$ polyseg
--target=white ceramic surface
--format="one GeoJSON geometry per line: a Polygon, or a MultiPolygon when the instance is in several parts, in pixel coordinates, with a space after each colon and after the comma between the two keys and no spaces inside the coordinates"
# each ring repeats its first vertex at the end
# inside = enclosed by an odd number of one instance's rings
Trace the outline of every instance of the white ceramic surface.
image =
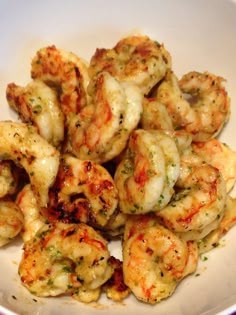
{"type": "MultiPolygon", "coordinates": [[[[112,47],[121,37],[134,32],[141,32],[165,44],[172,56],[174,70],[179,76],[190,70],[209,71],[227,78],[227,88],[232,100],[232,114],[231,119],[221,136],[221,140],[236,148],[236,1],[218,0],[121,0],[117,1],[93,0],[79,1],[45,0],[36,1],[16,0],[0,0],[0,120],[17,118],[7,106],[5,95],[6,86],[10,81],[22,85],[28,83],[30,79],[30,62],[36,51],[43,46],[54,44],[59,48],[71,51],[88,60],[97,47],[112,47]]],[[[0,250],[0,312],[36,315],[61,315],[68,314],[73,315],[124,314],[193,315],[197,314],[212,315],[218,312],[223,315],[228,314],[236,309],[233,305],[236,301],[236,227],[225,236],[221,246],[206,255],[208,259],[200,262],[197,273],[201,276],[191,276],[182,281],[173,296],[157,305],[152,306],[137,302],[134,297],[130,297],[121,303],[113,303],[104,297],[97,303],[90,305],[84,305],[68,297],[41,299],[31,295],[21,286],[17,273],[17,267],[21,253],[21,241],[17,240],[0,250]]],[[[120,255],[118,243],[110,245],[113,254],[120,255]]]]}

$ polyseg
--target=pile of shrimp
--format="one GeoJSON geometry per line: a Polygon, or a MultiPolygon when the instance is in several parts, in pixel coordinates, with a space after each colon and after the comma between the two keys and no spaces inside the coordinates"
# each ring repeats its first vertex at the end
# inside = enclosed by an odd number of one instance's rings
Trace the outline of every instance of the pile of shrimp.
{"type": "Polygon", "coordinates": [[[184,278],[196,271],[200,255],[216,247],[220,240],[236,221],[236,200],[230,195],[236,180],[236,152],[217,138],[230,118],[230,99],[224,85],[224,78],[208,72],[191,71],[179,79],[173,69],[171,56],[164,45],[143,35],[134,35],[122,39],[112,48],[97,48],[88,64],[76,55],[53,46],[43,47],[37,51],[31,62],[31,81],[24,87],[10,82],[6,89],[6,99],[11,109],[18,113],[20,121],[0,121],[0,244],[3,248],[17,236],[23,239],[23,251],[18,270],[21,282],[32,294],[41,297],[70,295],[77,300],[86,303],[97,301],[104,292],[110,300],[121,301],[131,294],[142,302],[154,304],[171,296],[184,278]],[[120,261],[111,255],[108,245],[115,238],[120,238],[123,257],[120,261]]]}

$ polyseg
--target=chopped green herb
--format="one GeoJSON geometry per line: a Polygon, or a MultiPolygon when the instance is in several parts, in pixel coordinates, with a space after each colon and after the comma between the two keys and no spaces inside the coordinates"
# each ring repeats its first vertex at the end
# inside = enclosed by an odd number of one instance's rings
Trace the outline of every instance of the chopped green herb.
{"type": "Polygon", "coordinates": [[[50,279],[47,281],[47,285],[51,285],[49,286],[53,285],[53,281],[54,280],[50,279]]]}
{"type": "Polygon", "coordinates": [[[200,256],[201,260],[203,261],[207,261],[208,259],[208,257],[201,255],[200,256]]]}
{"type": "Polygon", "coordinates": [[[72,272],[72,268],[69,266],[64,266],[62,270],[65,272],[70,273],[72,272]]]}
{"type": "Polygon", "coordinates": [[[42,112],[42,106],[38,104],[39,105],[34,106],[33,108],[33,112],[34,114],[38,114],[42,112]]]}

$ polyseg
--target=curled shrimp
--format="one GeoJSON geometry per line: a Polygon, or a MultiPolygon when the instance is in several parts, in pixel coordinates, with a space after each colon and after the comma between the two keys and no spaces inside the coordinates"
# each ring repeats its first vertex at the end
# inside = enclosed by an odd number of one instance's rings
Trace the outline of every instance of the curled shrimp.
{"type": "Polygon", "coordinates": [[[109,279],[114,270],[108,262],[110,255],[107,246],[107,241],[98,233],[92,228],[83,223],[77,224],[66,224],[59,222],[55,224],[45,225],[36,233],[34,238],[25,243],[22,258],[19,267],[19,274],[23,285],[33,294],[40,296],[55,296],[65,293],[70,293],[76,298],[86,302],[90,302],[97,299],[100,293],[100,287],[109,279]],[[87,294],[83,294],[86,290],[87,294]]]}
{"type": "Polygon", "coordinates": [[[229,118],[230,112],[230,100],[223,85],[223,78],[207,72],[200,73],[195,71],[193,71],[184,75],[179,82],[173,72],[169,72],[165,80],[159,87],[157,91],[157,100],[166,105],[175,127],[182,128],[193,135],[193,141],[205,141],[218,135],[229,118]],[[190,96],[189,100],[185,100],[183,93],[184,93],[190,96]]]}
{"type": "Polygon", "coordinates": [[[211,250],[212,249],[218,246],[221,238],[227,233],[230,228],[236,224],[236,199],[232,197],[228,196],[227,197],[226,204],[223,216],[221,221],[220,222],[218,227],[212,231],[206,236],[198,241],[199,254],[201,254],[211,250]]]}
{"type": "Polygon", "coordinates": [[[227,144],[223,143],[216,139],[211,139],[205,142],[196,142],[192,143],[192,147],[194,151],[208,163],[220,170],[221,173],[226,183],[226,188],[227,192],[231,191],[236,181],[236,152],[231,149],[227,144]]]}
{"type": "Polygon", "coordinates": [[[124,236],[123,253],[123,260],[124,280],[125,284],[129,287],[137,299],[147,303],[154,304],[170,296],[174,291],[179,282],[186,276],[196,270],[198,259],[198,251],[196,242],[190,241],[184,241],[169,230],[159,224],[155,218],[145,215],[140,215],[136,216],[130,216],[126,224],[124,236]]]}
{"type": "Polygon", "coordinates": [[[116,209],[118,201],[118,194],[113,179],[105,168],[89,160],[82,161],[72,156],[67,155],[63,155],[61,159],[60,165],[57,177],[55,182],[49,193],[50,198],[49,207],[47,210],[49,217],[67,222],[82,222],[101,227],[107,223],[116,209]]]}
{"type": "Polygon", "coordinates": [[[33,79],[39,79],[51,86],[55,87],[59,90],[61,106],[63,112],[66,118],[72,113],[78,113],[87,103],[87,96],[86,91],[89,80],[86,64],[78,57],[74,54],[57,48],[53,45],[48,47],[41,48],[36,54],[32,61],[31,68],[31,75],[33,79]]]}
{"type": "Polygon", "coordinates": [[[6,93],[8,102],[11,108],[13,108],[19,115],[22,121],[28,123],[32,123],[37,129],[40,135],[53,145],[57,147],[60,145],[64,138],[64,116],[61,110],[56,91],[49,87],[42,81],[38,80],[34,80],[25,87],[21,87],[13,83],[8,84],[6,93]]]}
{"type": "Polygon", "coordinates": [[[21,165],[26,171],[30,179],[31,185],[40,206],[46,206],[48,201],[48,190],[55,180],[59,164],[59,153],[57,150],[38,134],[34,127],[26,124],[8,121],[2,121],[0,124],[0,136],[1,140],[0,145],[0,158],[5,159],[12,160],[16,163],[21,165]]]}
{"type": "Polygon", "coordinates": [[[120,208],[122,212],[133,214],[146,213],[150,211],[157,211],[166,205],[169,201],[173,193],[173,187],[179,175],[179,153],[175,141],[164,133],[152,130],[146,131],[141,129],[137,129],[131,135],[129,141],[127,153],[116,169],[114,178],[118,191],[120,208]]]}
{"type": "Polygon", "coordinates": [[[29,183],[23,187],[23,188],[18,194],[16,200],[16,204],[19,208],[23,214],[24,218],[23,226],[21,232],[21,236],[24,242],[26,242],[34,237],[38,230],[47,222],[45,217],[42,215],[41,210],[37,203],[37,201],[29,183]]]}
{"type": "Polygon", "coordinates": [[[190,94],[193,98],[197,99],[196,102],[193,99],[193,107],[196,114],[196,118],[193,124],[186,126],[186,130],[190,132],[195,135],[194,138],[195,141],[204,141],[210,138],[212,138],[219,134],[225,124],[228,120],[230,115],[230,100],[226,91],[223,85],[224,80],[223,78],[210,73],[206,72],[201,73],[192,71],[183,76],[179,82],[179,85],[184,94],[185,93],[190,94]]]}
{"type": "Polygon", "coordinates": [[[0,247],[4,246],[17,236],[20,232],[23,226],[23,224],[24,218],[22,213],[18,206],[12,201],[6,200],[1,200],[0,203],[0,247]]]}
{"type": "Polygon", "coordinates": [[[8,195],[12,195],[16,193],[18,187],[18,183],[19,179],[17,175],[16,168],[13,162],[11,161],[4,160],[0,161],[0,198],[2,198],[8,195]]]}
{"type": "Polygon", "coordinates": [[[108,73],[103,72],[91,81],[88,90],[92,98],[91,103],[87,106],[77,115],[70,120],[68,129],[69,143],[71,147],[70,151],[80,159],[89,159],[99,163],[103,163],[112,159],[125,149],[131,131],[137,127],[142,111],[142,96],[138,88],[132,84],[128,83],[121,84],[108,73]]]}
{"type": "Polygon", "coordinates": [[[180,233],[181,236],[187,239],[200,239],[209,233],[218,226],[222,218],[226,200],[226,187],[225,182],[219,170],[203,161],[195,154],[190,150],[186,150],[185,154],[181,155],[180,174],[175,186],[181,189],[173,197],[171,202],[157,214],[163,224],[172,231],[180,233]]]}
{"type": "Polygon", "coordinates": [[[130,36],[121,40],[111,49],[97,49],[90,62],[89,71],[90,78],[102,71],[106,71],[110,73],[120,81],[131,82],[136,84],[141,90],[143,94],[148,94],[152,87],[164,77],[166,72],[171,66],[171,59],[163,44],[162,45],[152,40],[146,36],[130,36]]]}

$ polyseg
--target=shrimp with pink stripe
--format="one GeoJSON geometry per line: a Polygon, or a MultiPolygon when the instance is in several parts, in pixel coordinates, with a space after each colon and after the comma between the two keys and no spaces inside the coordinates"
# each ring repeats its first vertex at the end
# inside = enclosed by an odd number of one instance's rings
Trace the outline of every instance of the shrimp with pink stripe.
{"type": "Polygon", "coordinates": [[[204,72],[202,73],[194,71],[187,73],[179,80],[172,71],[169,71],[163,81],[158,88],[156,94],[156,99],[165,105],[172,119],[174,127],[179,129],[181,128],[192,134],[194,141],[206,141],[217,136],[229,119],[230,113],[230,99],[226,90],[223,84],[224,80],[223,78],[208,72],[204,72]]]}
{"type": "Polygon", "coordinates": [[[120,40],[113,49],[97,49],[90,61],[89,70],[90,77],[92,77],[103,71],[107,71],[108,72],[122,82],[130,82],[138,86],[143,95],[147,95],[154,86],[165,76],[166,72],[171,66],[171,58],[169,52],[165,49],[164,45],[150,39],[149,37],[140,35],[129,36],[120,40]]]}
{"type": "Polygon", "coordinates": [[[228,145],[214,138],[209,140],[205,142],[193,142],[192,145],[193,150],[204,160],[211,165],[219,169],[226,183],[227,194],[232,190],[236,181],[236,151],[234,150],[228,145]]]}
{"type": "Polygon", "coordinates": [[[114,178],[118,191],[120,208],[123,213],[136,214],[146,213],[152,211],[157,211],[164,207],[169,202],[171,197],[174,192],[173,187],[179,175],[179,164],[180,166],[179,153],[175,142],[171,137],[160,131],[154,130],[147,130],[137,129],[130,136],[127,153],[117,167],[114,178]]]}
{"type": "Polygon", "coordinates": [[[7,121],[2,121],[0,124],[0,136],[1,140],[0,145],[0,157],[3,159],[11,160],[24,168],[28,175],[31,183],[32,188],[39,204],[39,206],[46,206],[48,201],[48,191],[56,177],[59,165],[59,151],[38,134],[36,130],[33,126],[23,123],[7,121]]]}
{"type": "Polygon", "coordinates": [[[38,204],[37,201],[30,184],[26,184],[23,188],[18,194],[16,200],[16,204],[19,208],[24,216],[23,225],[21,232],[21,236],[24,242],[26,242],[34,237],[38,230],[45,224],[47,224],[47,220],[46,219],[41,212],[41,209],[38,204]]]}
{"type": "Polygon", "coordinates": [[[137,126],[141,117],[142,107],[142,95],[137,86],[130,83],[120,83],[107,72],[102,72],[90,81],[88,92],[91,98],[91,102],[87,106],[83,108],[79,114],[73,116],[70,120],[68,126],[68,142],[67,151],[71,152],[80,159],[86,160],[89,159],[99,163],[103,163],[112,159],[121,153],[125,148],[130,134],[137,126]]]}
{"type": "Polygon", "coordinates": [[[89,82],[86,63],[73,53],[62,50],[53,45],[39,49],[31,62],[31,75],[34,80],[37,79],[41,80],[48,85],[57,89],[59,95],[61,107],[66,119],[70,116],[71,113],[78,113],[88,102],[86,90],[89,82]]]}
{"type": "Polygon", "coordinates": [[[103,227],[107,224],[117,208],[118,200],[118,193],[113,179],[106,169],[102,166],[89,160],[80,160],[74,156],[66,155],[62,155],[61,158],[59,169],[54,185],[50,188],[49,195],[49,205],[46,211],[46,216],[52,221],[58,220],[71,223],[84,222],[96,227],[103,227]]]}
{"type": "Polygon", "coordinates": [[[13,83],[8,84],[6,94],[8,103],[19,115],[22,121],[31,124],[35,126],[39,134],[55,147],[59,147],[64,139],[64,116],[62,111],[60,105],[57,94],[55,90],[47,86],[43,81],[38,80],[34,80],[25,87],[21,87],[13,83]]]}
{"type": "Polygon", "coordinates": [[[110,254],[107,245],[107,241],[97,232],[92,228],[83,223],[77,224],[66,224],[59,222],[55,224],[48,224],[41,227],[34,237],[24,244],[24,250],[19,267],[19,274],[23,285],[33,294],[39,296],[55,296],[66,293],[71,294],[74,298],[84,302],[90,302],[98,299],[101,292],[101,287],[111,276],[113,272],[113,268],[109,263],[110,254]]]}
{"type": "Polygon", "coordinates": [[[201,239],[218,226],[222,218],[224,211],[226,199],[226,184],[219,170],[216,168],[208,164],[195,153],[195,155],[191,148],[185,150],[184,154],[181,155],[180,171],[180,175],[176,183],[176,193],[169,204],[160,211],[156,213],[161,222],[169,229],[179,234],[186,239],[201,239]]]}
{"type": "Polygon", "coordinates": [[[124,280],[125,284],[129,287],[137,299],[147,303],[154,304],[172,295],[180,281],[187,275],[192,273],[196,270],[198,259],[198,250],[196,242],[183,240],[177,236],[172,232],[159,224],[156,218],[146,215],[138,215],[136,216],[130,216],[125,227],[123,249],[123,260],[124,280]]]}

